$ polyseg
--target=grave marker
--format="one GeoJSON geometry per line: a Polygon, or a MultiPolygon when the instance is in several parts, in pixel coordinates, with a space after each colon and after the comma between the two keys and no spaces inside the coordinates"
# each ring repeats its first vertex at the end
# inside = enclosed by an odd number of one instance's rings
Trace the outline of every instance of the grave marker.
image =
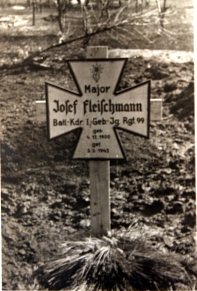
{"type": "MultiPolygon", "coordinates": [[[[50,83],[46,83],[46,103],[48,132],[49,140],[69,132],[79,127],[81,132],[73,157],[74,159],[89,159],[91,204],[91,230],[93,235],[106,235],[110,228],[110,197],[109,193],[110,185],[110,159],[121,159],[125,158],[124,152],[118,137],[117,129],[122,129],[135,134],[148,138],[150,117],[154,119],[161,119],[161,108],[159,113],[155,112],[150,114],[150,107],[157,110],[161,103],[160,98],[155,102],[150,103],[150,81],[148,81],[125,90],[118,91],[118,86],[126,63],[126,59],[107,59],[107,47],[89,47],[86,60],[73,60],[68,61],[69,68],[73,76],[77,89],[75,92],[62,88],[50,83]]],[[[36,103],[42,117],[44,101],[41,101],[36,103]]]]}
{"type": "Polygon", "coordinates": [[[78,128],[82,130],[73,157],[79,159],[121,159],[125,158],[123,150],[117,134],[117,129],[122,129],[144,137],[149,137],[150,87],[150,80],[141,84],[119,92],[118,89],[119,81],[126,63],[126,59],[90,59],[79,61],[68,61],[69,67],[75,81],[78,91],[76,92],[61,88],[46,82],[47,120],[49,140],[78,128]]]}

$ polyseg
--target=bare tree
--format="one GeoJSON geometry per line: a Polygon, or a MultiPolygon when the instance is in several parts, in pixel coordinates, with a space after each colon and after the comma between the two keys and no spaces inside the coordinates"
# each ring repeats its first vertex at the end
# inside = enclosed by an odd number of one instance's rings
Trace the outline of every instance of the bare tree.
{"type": "MultiPolygon", "coordinates": [[[[113,0],[92,0],[89,4],[89,0],[77,0],[81,8],[81,16],[83,20],[83,27],[85,39],[84,42],[88,45],[91,37],[90,34],[106,27],[107,28],[114,25],[114,23],[116,27],[117,22],[124,23],[124,32],[128,31],[127,34],[135,36],[137,31],[140,36],[148,39],[147,36],[143,36],[139,28],[137,27],[147,25],[147,22],[151,22],[147,17],[147,12],[150,12],[150,17],[154,15],[155,19],[156,19],[155,13],[157,13],[157,17],[160,23],[161,27],[164,27],[164,16],[166,8],[166,0],[164,0],[162,9],[160,3],[161,0],[156,0],[157,8],[155,12],[155,6],[152,10],[150,9],[146,9],[149,5],[149,0],[132,0],[124,1],[119,0],[119,5],[112,8],[113,0]],[[132,25],[132,30],[130,30],[129,25],[132,25]],[[136,22],[135,29],[133,25],[134,22],[136,22]],[[141,14],[140,18],[138,14],[141,14]]],[[[64,31],[66,28],[63,24],[63,19],[67,10],[71,4],[68,0],[53,0],[56,4],[58,12],[58,21],[60,30],[60,34],[61,42],[65,34],[70,36],[72,35],[64,31]]],[[[122,36],[120,34],[120,39],[122,36]]]]}
{"type": "Polygon", "coordinates": [[[164,19],[165,13],[167,9],[167,5],[166,7],[167,0],[163,0],[162,15],[161,13],[162,23],[163,26],[161,27],[164,27],[164,19]]]}
{"type": "Polygon", "coordinates": [[[62,9],[61,0],[57,0],[57,4],[58,14],[58,21],[59,27],[61,32],[63,32],[62,17],[62,9]]]}
{"type": "Polygon", "coordinates": [[[163,0],[163,5],[161,8],[160,0],[156,0],[157,5],[158,9],[159,17],[160,21],[160,25],[163,30],[164,26],[164,19],[165,13],[167,8],[166,7],[167,0],[163,0]]]}
{"type": "Polygon", "coordinates": [[[62,19],[65,18],[65,14],[67,10],[69,7],[69,0],[54,0],[54,2],[57,8],[58,16],[58,22],[60,31],[63,33],[64,29],[64,26],[62,22],[62,19]]]}
{"type": "MultiPolygon", "coordinates": [[[[144,10],[136,14],[135,7],[135,2],[133,1],[123,2],[121,7],[114,9],[110,8],[108,0],[105,4],[108,10],[104,18],[102,15],[102,11],[98,9],[98,6],[93,9],[88,9],[86,4],[80,1],[81,5],[84,30],[81,34],[75,34],[72,28],[72,24],[65,29],[61,22],[63,13],[61,9],[63,9],[62,3],[63,4],[67,5],[66,0],[56,0],[57,6],[59,9],[59,19],[60,31],[59,38],[57,42],[47,47],[37,51],[27,57],[25,57],[17,63],[10,65],[4,66],[0,69],[9,69],[31,65],[34,61],[36,57],[44,53],[57,47],[69,44],[80,40],[84,41],[84,44],[89,44],[90,40],[95,40],[97,35],[105,34],[105,39],[107,37],[120,43],[127,45],[129,38],[135,46],[135,40],[137,37],[145,41],[150,44],[155,42],[156,40],[152,40],[147,33],[144,33],[145,30],[141,30],[141,26],[144,28],[149,25],[156,27],[155,24],[162,20],[158,11],[161,12],[158,8],[159,2],[157,0],[157,7],[155,6],[149,9],[142,9],[144,10]]],[[[163,28],[161,32],[172,39],[172,33],[163,28]]],[[[164,0],[162,9],[166,11],[166,0],[164,0]]],[[[99,36],[99,43],[101,38],[99,36]]]]}
{"type": "Polygon", "coordinates": [[[104,16],[105,14],[108,19],[109,15],[109,6],[110,0],[100,0],[101,7],[100,10],[100,21],[104,16]]]}
{"type": "Polygon", "coordinates": [[[142,11],[143,9],[143,0],[136,0],[136,12],[142,11]]]}

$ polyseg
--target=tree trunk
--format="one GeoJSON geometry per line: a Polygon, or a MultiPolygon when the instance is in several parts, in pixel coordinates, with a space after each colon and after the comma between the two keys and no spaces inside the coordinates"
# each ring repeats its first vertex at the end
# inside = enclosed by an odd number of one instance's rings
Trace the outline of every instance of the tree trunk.
{"type": "Polygon", "coordinates": [[[61,0],[57,0],[57,4],[58,8],[57,6],[58,10],[58,21],[59,27],[61,32],[63,32],[63,27],[61,18],[62,18],[61,4],[61,0]]]}
{"type": "Polygon", "coordinates": [[[163,29],[164,28],[163,19],[164,21],[164,16],[162,16],[162,12],[163,8],[161,10],[160,0],[156,0],[157,5],[158,7],[158,11],[160,23],[161,28],[163,29]]]}
{"type": "Polygon", "coordinates": [[[162,9],[161,10],[161,25],[163,29],[164,27],[164,19],[166,8],[166,4],[167,0],[164,0],[162,9]]]}

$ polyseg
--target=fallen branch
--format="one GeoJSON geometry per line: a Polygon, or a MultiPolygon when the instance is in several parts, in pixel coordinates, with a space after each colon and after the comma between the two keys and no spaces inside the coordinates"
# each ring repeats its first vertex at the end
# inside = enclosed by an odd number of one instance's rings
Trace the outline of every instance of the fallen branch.
{"type": "MultiPolygon", "coordinates": [[[[34,58],[48,51],[58,47],[64,46],[83,39],[88,38],[97,34],[105,32],[110,30],[116,28],[117,25],[114,25],[107,27],[100,29],[100,28],[95,31],[92,32],[85,35],[85,34],[72,39],[69,39],[60,43],[56,43],[42,50],[37,51],[31,54],[31,55],[24,59],[20,62],[9,65],[5,64],[1,66],[0,67],[0,71],[3,70],[11,70],[28,66],[32,64],[34,58]]],[[[120,25],[119,23],[118,25],[120,25]]]]}
{"type": "Polygon", "coordinates": [[[149,44],[152,44],[156,41],[152,41],[138,30],[137,28],[134,28],[135,31],[146,40],[149,44]]]}

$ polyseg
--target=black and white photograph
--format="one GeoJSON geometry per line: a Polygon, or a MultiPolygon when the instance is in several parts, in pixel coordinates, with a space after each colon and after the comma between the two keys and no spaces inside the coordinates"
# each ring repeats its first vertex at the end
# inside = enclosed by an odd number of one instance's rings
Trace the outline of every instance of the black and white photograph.
{"type": "Polygon", "coordinates": [[[196,199],[195,136],[195,84],[194,31],[195,10],[193,0],[0,0],[0,105],[1,129],[1,290],[130,291],[197,291],[196,199]]]}

